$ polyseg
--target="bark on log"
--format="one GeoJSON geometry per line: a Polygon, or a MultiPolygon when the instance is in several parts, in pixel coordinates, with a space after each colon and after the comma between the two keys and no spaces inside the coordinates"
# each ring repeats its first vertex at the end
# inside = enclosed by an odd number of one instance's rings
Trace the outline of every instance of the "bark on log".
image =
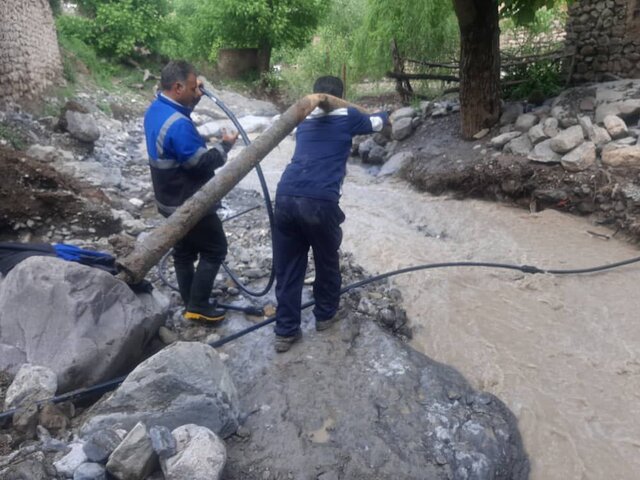
{"type": "Polygon", "coordinates": [[[271,127],[248,146],[233,160],[217,171],[216,175],[141,242],[137,243],[132,253],[117,262],[121,270],[118,277],[127,283],[132,284],[140,282],[151,268],[160,261],[163,255],[193,227],[210,209],[215,203],[219,201],[301,122],[318,106],[327,111],[352,106],[365,113],[364,109],[333,96],[324,94],[313,94],[302,98],[285,112],[271,127]]]}

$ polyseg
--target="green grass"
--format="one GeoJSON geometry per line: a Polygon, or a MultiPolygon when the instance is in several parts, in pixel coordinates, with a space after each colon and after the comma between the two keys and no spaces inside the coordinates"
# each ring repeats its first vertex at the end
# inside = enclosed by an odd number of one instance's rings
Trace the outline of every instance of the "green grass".
{"type": "Polygon", "coordinates": [[[1,138],[9,142],[12,147],[17,150],[24,150],[26,146],[25,138],[16,130],[10,126],[2,123],[0,123],[0,138],[1,138]]]}

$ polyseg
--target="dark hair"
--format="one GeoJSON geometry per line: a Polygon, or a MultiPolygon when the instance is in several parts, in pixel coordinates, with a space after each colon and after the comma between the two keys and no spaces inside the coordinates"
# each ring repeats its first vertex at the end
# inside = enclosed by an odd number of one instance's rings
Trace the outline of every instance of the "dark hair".
{"type": "Polygon", "coordinates": [[[171,61],[162,69],[161,74],[160,85],[162,90],[170,90],[176,82],[186,82],[190,74],[198,75],[197,74],[194,66],[186,61],[182,60],[178,60],[176,61],[171,61]]]}
{"type": "Polygon", "coordinates": [[[343,94],[344,86],[342,81],[340,78],[332,76],[324,76],[318,78],[315,82],[313,88],[313,93],[324,93],[332,95],[336,97],[341,98],[343,94]]]}

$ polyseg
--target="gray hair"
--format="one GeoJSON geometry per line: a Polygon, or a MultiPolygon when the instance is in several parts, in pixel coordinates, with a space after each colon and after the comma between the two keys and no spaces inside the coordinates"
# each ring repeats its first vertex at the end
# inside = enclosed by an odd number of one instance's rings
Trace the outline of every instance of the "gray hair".
{"type": "Polygon", "coordinates": [[[160,85],[162,90],[170,90],[176,82],[186,82],[190,74],[197,75],[195,67],[186,61],[182,60],[175,61],[171,61],[162,69],[161,74],[160,85]]]}

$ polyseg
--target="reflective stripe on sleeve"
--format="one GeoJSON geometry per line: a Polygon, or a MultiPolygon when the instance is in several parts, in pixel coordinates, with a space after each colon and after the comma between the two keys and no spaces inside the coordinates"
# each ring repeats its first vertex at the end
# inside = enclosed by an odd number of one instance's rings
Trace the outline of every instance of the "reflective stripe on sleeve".
{"type": "Polygon", "coordinates": [[[160,130],[158,136],[156,140],[156,147],[158,159],[162,159],[164,155],[163,147],[165,138],[170,127],[178,120],[182,118],[187,118],[186,116],[178,112],[176,112],[169,116],[165,121],[160,130]]]}
{"type": "Polygon", "coordinates": [[[374,132],[378,132],[382,130],[384,125],[384,123],[381,117],[377,116],[371,116],[369,119],[371,123],[372,129],[374,132]]]}

